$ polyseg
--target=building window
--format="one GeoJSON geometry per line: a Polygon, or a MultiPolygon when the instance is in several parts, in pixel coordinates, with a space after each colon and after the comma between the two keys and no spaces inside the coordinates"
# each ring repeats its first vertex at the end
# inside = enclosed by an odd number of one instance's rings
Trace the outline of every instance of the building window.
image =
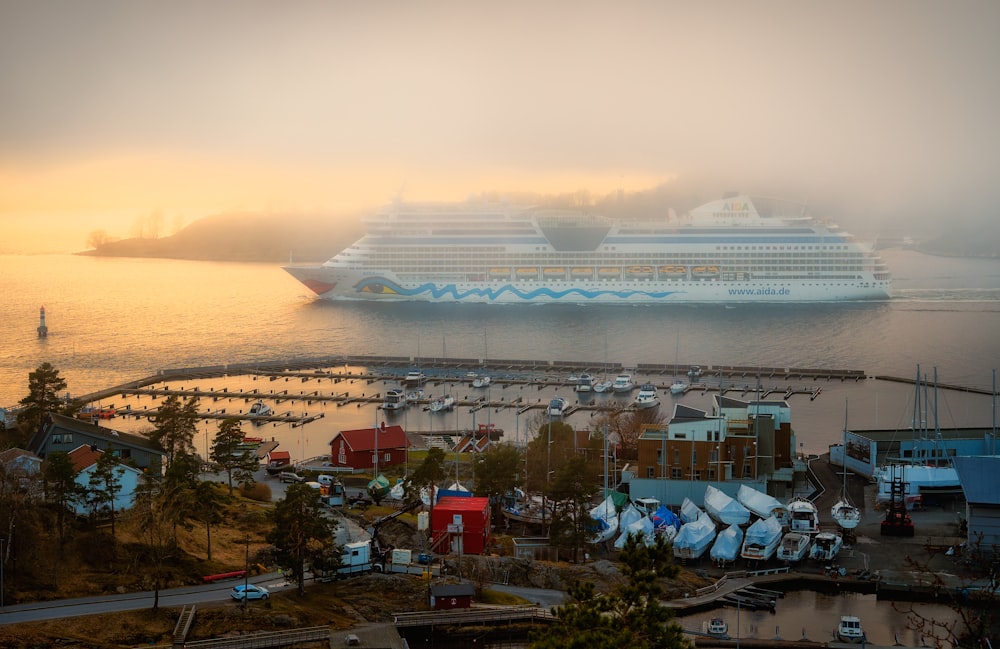
{"type": "Polygon", "coordinates": [[[671,478],[674,479],[682,479],[682,470],[679,468],[673,468],[671,471],[671,478]]]}
{"type": "Polygon", "coordinates": [[[664,457],[663,452],[662,450],[658,449],[656,453],[656,464],[658,465],[662,465],[664,461],[664,457]]]}
{"type": "Polygon", "coordinates": [[[338,463],[342,465],[346,465],[347,462],[345,453],[341,452],[338,456],[338,463]]]}
{"type": "Polygon", "coordinates": [[[647,467],[647,478],[655,478],[654,469],[654,467],[650,466],[651,467],[647,467]]]}
{"type": "Polygon", "coordinates": [[[674,451],[674,457],[673,464],[680,464],[679,451],[679,449],[675,448],[674,451]]]}

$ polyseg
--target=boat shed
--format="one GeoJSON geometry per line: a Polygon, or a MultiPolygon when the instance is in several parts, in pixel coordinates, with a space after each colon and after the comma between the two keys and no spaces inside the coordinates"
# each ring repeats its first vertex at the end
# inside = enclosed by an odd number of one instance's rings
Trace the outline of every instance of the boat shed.
{"type": "Polygon", "coordinates": [[[963,457],[959,456],[952,459],[966,499],[967,541],[969,548],[978,547],[981,552],[996,551],[1000,546],[1000,479],[1000,456],[983,456],[963,457]]]}
{"type": "Polygon", "coordinates": [[[357,469],[373,469],[376,465],[382,468],[405,463],[409,441],[402,427],[395,425],[387,426],[383,423],[377,428],[373,428],[339,431],[330,442],[331,452],[330,462],[333,467],[357,469]]]}
{"type": "Polygon", "coordinates": [[[475,590],[473,585],[469,583],[460,583],[456,584],[440,584],[432,585],[430,589],[430,606],[432,610],[442,610],[464,608],[470,608],[475,590]]]}

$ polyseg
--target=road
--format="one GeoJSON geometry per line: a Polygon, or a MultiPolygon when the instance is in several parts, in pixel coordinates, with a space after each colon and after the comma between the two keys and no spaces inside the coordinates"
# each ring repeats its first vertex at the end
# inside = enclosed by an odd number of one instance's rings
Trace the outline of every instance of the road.
{"type": "MultiPolygon", "coordinates": [[[[41,621],[62,618],[152,608],[154,599],[154,591],[117,595],[104,595],[73,599],[21,604],[4,607],[0,614],[0,624],[9,624],[41,621]]],[[[232,579],[205,585],[191,586],[162,590],[159,594],[159,605],[165,607],[179,607],[192,604],[234,602],[229,594],[233,587],[244,583],[244,579],[232,579]]],[[[272,593],[295,588],[295,584],[289,584],[279,573],[269,573],[249,579],[251,583],[265,587],[272,593]]],[[[260,604],[251,601],[251,608],[260,604]]]]}

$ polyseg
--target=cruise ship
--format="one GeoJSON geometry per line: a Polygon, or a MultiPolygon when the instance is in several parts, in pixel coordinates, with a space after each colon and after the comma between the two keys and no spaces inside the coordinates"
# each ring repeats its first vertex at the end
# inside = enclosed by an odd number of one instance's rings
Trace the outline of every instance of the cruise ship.
{"type": "Polygon", "coordinates": [[[503,303],[597,303],[601,304],[819,302],[889,299],[892,275],[875,251],[833,225],[805,216],[802,206],[739,195],[712,201],[682,216],[671,214],[657,220],[616,221],[595,214],[490,203],[394,203],[365,219],[366,235],[320,266],[289,265],[285,269],[323,299],[503,303]]]}

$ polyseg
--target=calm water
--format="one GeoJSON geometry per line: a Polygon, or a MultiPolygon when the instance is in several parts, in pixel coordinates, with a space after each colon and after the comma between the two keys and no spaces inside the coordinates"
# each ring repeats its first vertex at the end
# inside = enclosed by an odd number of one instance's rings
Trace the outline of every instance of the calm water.
{"type": "MultiPolygon", "coordinates": [[[[896,298],[887,303],[822,305],[605,307],[558,305],[518,306],[334,303],[317,301],[276,265],[79,257],[66,255],[0,256],[0,287],[5,298],[4,318],[0,322],[0,405],[13,405],[26,391],[28,373],[46,360],[54,364],[68,381],[71,394],[82,394],[147,376],[161,369],[353,354],[405,356],[607,361],[629,365],[647,363],[860,369],[871,375],[914,376],[917,364],[929,375],[936,366],[940,382],[991,389],[992,372],[1000,363],[1000,261],[936,258],[908,251],[887,251],[885,256],[896,277],[896,298]],[[46,305],[49,337],[39,341],[36,332],[39,306],[46,305]]],[[[845,384],[821,381],[822,393],[814,402],[799,394],[790,398],[794,426],[804,451],[820,451],[840,439],[846,397],[850,401],[850,426],[910,429],[913,388],[880,381],[845,384]]],[[[306,455],[318,455],[336,430],[372,425],[375,408],[325,406],[324,419],[299,430],[277,425],[266,432],[306,455]]],[[[527,416],[515,418],[512,409],[461,411],[436,419],[413,408],[399,419],[413,430],[460,428],[487,421],[511,431],[525,428],[527,416]]],[[[940,390],[940,425],[992,425],[992,398],[940,390]]],[[[213,384],[220,389],[244,381],[246,389],[375,393],[392,386],[378,384],[258,386],[243,377],[213,384]]],[[[491,389],[491,400],[547,399],[551,394],[530,388],[491,389]]],[[[707,409],[711,396],[692,392],[683,401],[707,409]]],[[[292,412],[317,413],[319,406],[302,401],[287,406],[292,412]]],[[[570,422],[584,428],[588,414],[571,416],[570,422]]],[[[211,407],[248,408],[245,400],[211,407]]],[[[668,415],[672,398],[665,394],[661,414],[668,415]]],[[[473,393],[465,386],[455,396],[473,393]]],[[[780,387],[764,378],[764,387],[780,387]]],[[[814,387],[800,381],[792,387],[814,387]]]]}

